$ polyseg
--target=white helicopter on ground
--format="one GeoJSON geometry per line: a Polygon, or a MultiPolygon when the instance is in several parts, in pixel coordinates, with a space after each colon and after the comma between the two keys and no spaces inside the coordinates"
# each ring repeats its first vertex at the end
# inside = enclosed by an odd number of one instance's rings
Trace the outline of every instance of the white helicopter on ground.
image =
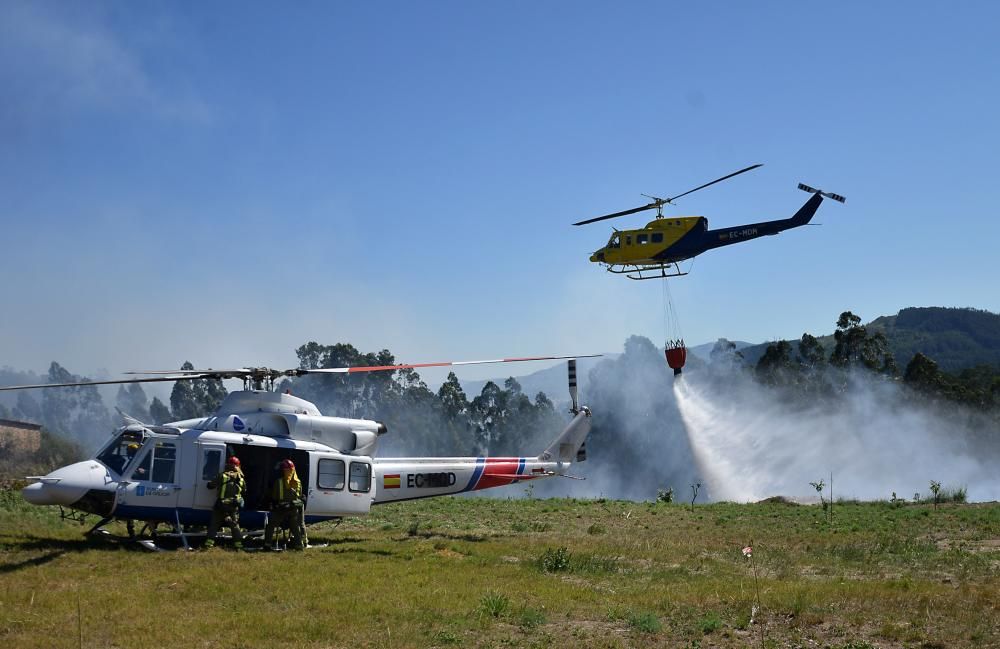
{"type": "MultiPolygon", "coordinates": [[[[292,459],[304,487],[306,524],[369,513],[372,505],[486,489],[551,476],[563,476],[572,462],[585,460],[585,441],[591,426],[589,408],[578,404],[575,359],[579,357],[558,356],[344,368],[279,370],[252,368],[134,373],[157,376],[120,380],[4,387],[0,390],[206,379],[243,379],[245,389],[230,393],[211,416],[159,425],[147,425],[126,415],[126,425],[118,429],[91,459],[59,468],[23,488],[23,498],[35,505],[55,505],[102,517],[88,533],[104,532],[103,526],[115,519],[131,521],[144,521],[151,530],[165,522],[188,549],[192,528],[208,524],[217,493],[206,486],[223,468],[227,456],[239,457],[246,480],[245,504],[240,517],[241,527],[258,531],[266,525],[266,497],[280,460],[292,459]],[[541,454],[531,457],[445,457],[375,458],[379,436],[386,433],[386,426],[378,421],[324,416],[312,402],[274,390],[276,379],[311,374],[350,373],[475,364],[550,360],[568,359],[572,420],[541,454]]],[[[148,548],[157,549],[152,539],[139,539],[148,548]]]]}

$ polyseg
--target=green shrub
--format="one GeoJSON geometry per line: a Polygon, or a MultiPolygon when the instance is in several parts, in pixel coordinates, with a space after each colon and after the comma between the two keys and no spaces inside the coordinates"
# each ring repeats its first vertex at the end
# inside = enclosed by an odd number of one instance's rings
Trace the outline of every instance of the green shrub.
{"type": "Polygon", "coordinates": [[[526,607],[521,610],[519,623],[522,628],[529,629],[533,629],[545,623],[546,619],[544,613],[536,609],[528,607],[526,607]]]}
{"type": "Polygon", "coordinates": [[[549,548],[545,550],[538,560],[539,566],[543,572],[557,572],[568,571],[570,567],[570,554],[567,547],[561,547],[555,549],[549,548]]]}
{"type": "Polygon", "coordinates": [[[650,612],[642,612],[638,613],[629,611],[627,619],[629,626],[645,633],[658,633],[662,628],[662,624],[656,615],[650,612]]]}
{"type": "Polygon", "coordinates": [[[491,591],[484,595],[480,601],[480,611],[494,618],[498,618],[506,614],[510,607],[510,601],[508,596],[498,592],[491,591]]]}
{"type": "Polygon", "coordinates": [[[709,612],[699,621],[699,626],[703,634],[707,635],[712,633],[721,627],[721,620],[718,614],[714,612],[709,612]]]}

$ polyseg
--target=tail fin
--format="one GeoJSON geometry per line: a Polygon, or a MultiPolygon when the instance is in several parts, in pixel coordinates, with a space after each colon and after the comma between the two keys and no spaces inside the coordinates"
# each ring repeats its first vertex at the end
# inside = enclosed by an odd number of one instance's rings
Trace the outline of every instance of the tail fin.
{"type": "Polygon", "coordinates": [[[590,417],[591,413],[586,406],[580,407],[578,403],[578,396],[575,359],[571,359],[568,363],[568,380],[572,406],[571,411],[575,416],[570,423],[539,457],[540,461],[550,461],[565,462],[584,461],[586,457],[585,442],[591,427],[590,417]]]}
{"type": "Polygon", "coordinates": [[[823,200],[823,196],[817,193],[813,196],[796,212],[796,214],[785,222],[792,224],[788,227],[795,227],[807,224],[812,219],[823,200]]]}
{"type": "Polygon", "coordinates": [[[582,407],[573,419],[554,441],[538,456],[539,460],[547,462],[551,461],[568,463],[585,459],[584,443],[591,428],[591,414],[588,408],[582,407]],[[582,450],[582,457],[578,460],[582,450]]]}

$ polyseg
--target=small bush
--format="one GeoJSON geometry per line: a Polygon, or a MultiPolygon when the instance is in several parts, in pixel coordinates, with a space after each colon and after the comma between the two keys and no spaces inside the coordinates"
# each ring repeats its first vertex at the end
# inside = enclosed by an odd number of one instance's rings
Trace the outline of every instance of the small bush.
{"type": "Polygon", "coordinates": [[[509,597],[501,593],[491,591],[484,595],[480,601],[480,611],[494,618],[498,618],[506,614],[510,607],[510,602],[509,597]]]}
{"type": "Polygon", "coordinates": [[[567,547],[561,547],[554,549],[550,548],[545,550],[538,560],[539,565],[543,572],[560,572],[569,570],[570,566],[570,554],[567,547]]]}
{"type": "Polygon", "coordinates": [[[607,531],[601,524],[596,523],[589,526],[587,532],[591,535],[596,535],[603,534],[607,531]]]}
{"type": "Polygon", "coordinates": [[[627,618],[629,626],[645,633],[658,633],[662,628],[662,624],[656,615],[650,612],[644,612],[636,613],[630,611],[627,618]]]}
{"type": "Polygon", "coordinates": [[[528,607],[521,610],[519,623],[522,628],[529,629],[533,629],[545,623],[546,619],[544,613],[536,609],[528,607]]]}
{"type": "Polygon", "coordinates": [[[703,634],[707,635],[712,633],[721,627],[721,620],[718,614],[714,612],[709,612],[699,621],[699,626],[703,634]]]}
{"type": "Polygon", "coordinates": [[[437,645],[452,644],[459,644],[460,640],[456,634],[447,630],[440,630],[433,634],[432,639],[433,644],[437,645]]]}

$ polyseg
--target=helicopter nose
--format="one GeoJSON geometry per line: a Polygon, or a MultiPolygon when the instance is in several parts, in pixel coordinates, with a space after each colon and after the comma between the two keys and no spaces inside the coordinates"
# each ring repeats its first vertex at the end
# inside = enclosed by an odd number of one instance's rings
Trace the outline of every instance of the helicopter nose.
{"type": "Polygon", "coordinates": [[[41,505],[58,504],[53,501],[52,494],[52,490],[44,483],[38,482],[24,487],[21,491],[23,498],[28,502],[34,505],[41,505]]]}
{"type": "Polygon", "coordinates": [[[604,262],[605,258],[604,249],[601,249],[592,254],[590,258],[590,262],[604,262]]]}
{"type": "Polygon", "coordinates": [[[75,506],[93,492],[107,492],[113,494],[117,484],[111,479],[106,467],[95,461],[91,460],[63,467],[39,479],[39,481],[23,488],[21,492],[26,501],[35,505],[52,505],[75,506]]]}

